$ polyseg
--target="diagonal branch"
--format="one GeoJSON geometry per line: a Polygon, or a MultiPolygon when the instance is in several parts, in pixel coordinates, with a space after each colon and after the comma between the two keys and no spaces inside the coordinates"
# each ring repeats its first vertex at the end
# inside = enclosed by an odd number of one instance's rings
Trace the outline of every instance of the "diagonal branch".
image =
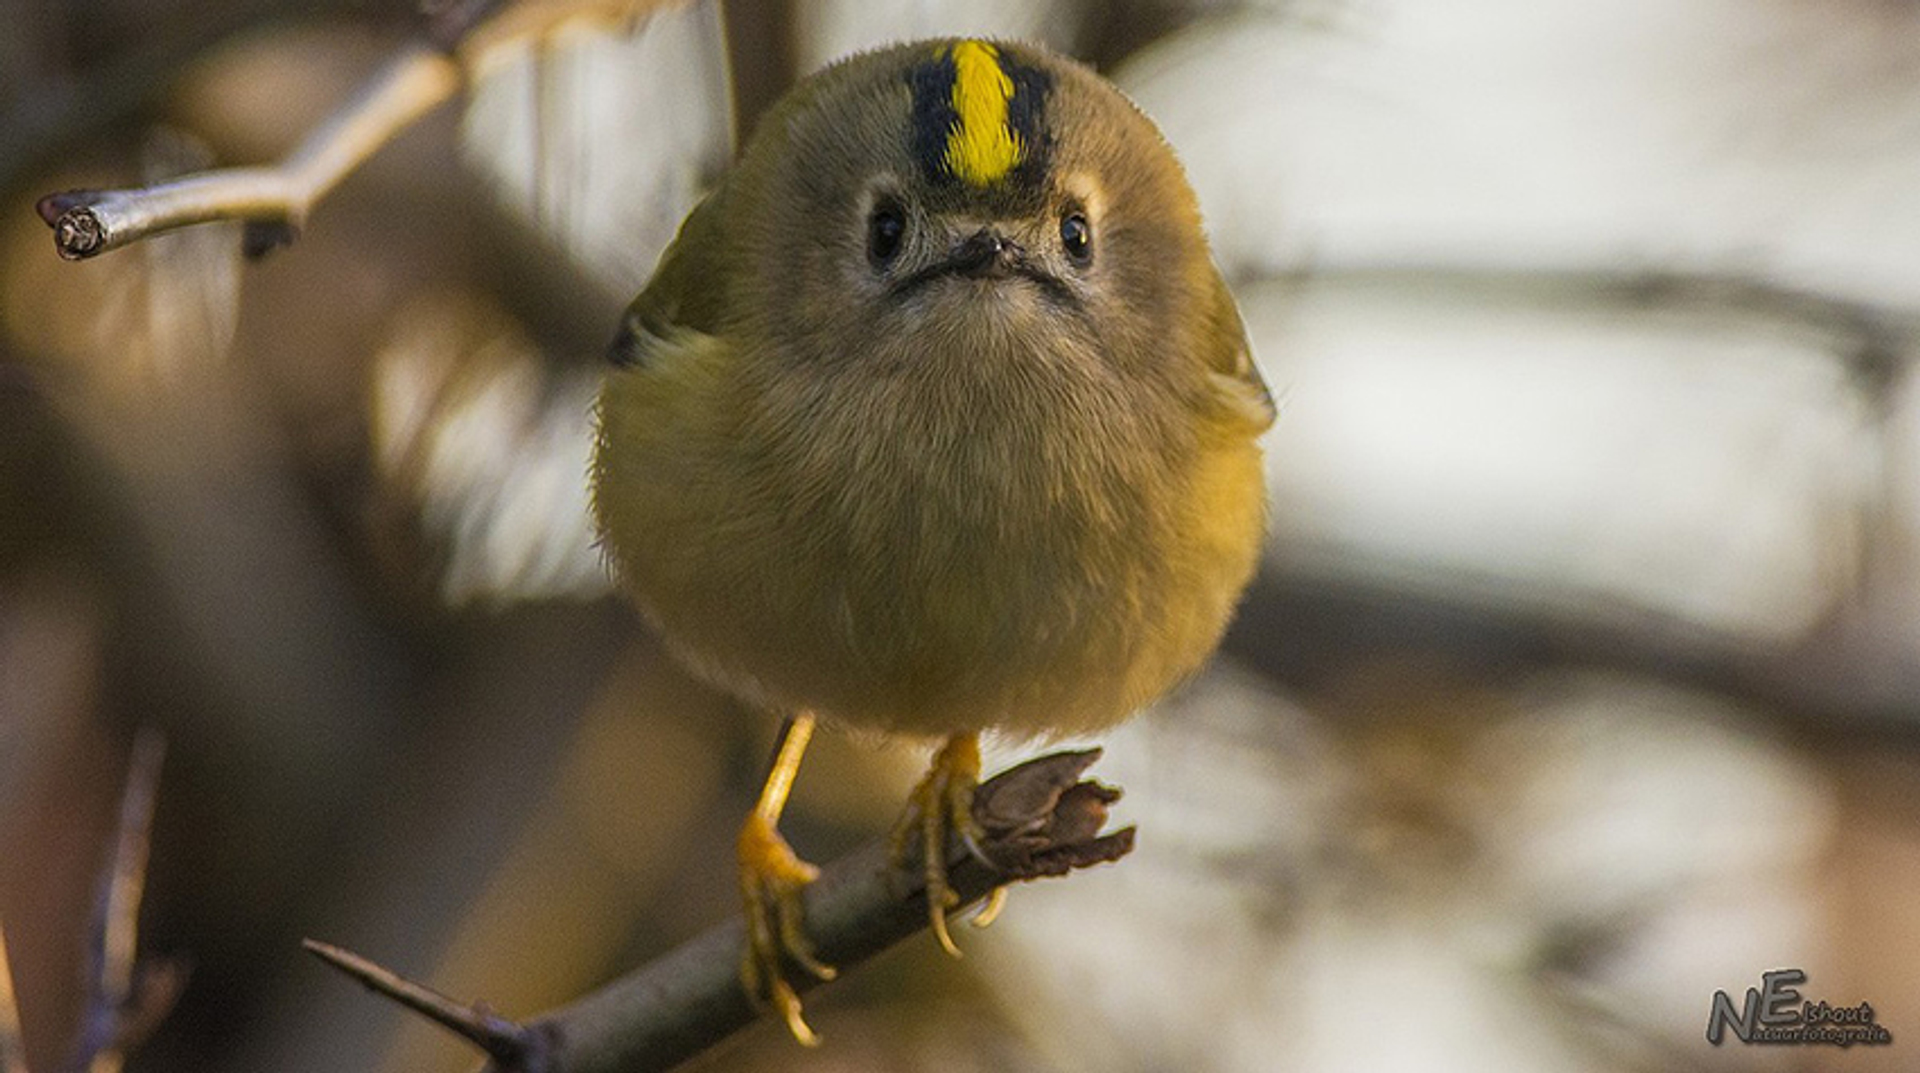
{"type": "Polygon", "coordinates": [[[536,1038],[521,1026],[496,1015],[482,1004],[465,1005],[434,989],[418,983],[343,948],[307,938],[301,944],[311,954],[369,988],[476,1045],[502,1066],[513,1068],[525,1066],[531,1060],[528,1053],[536,1038]]]}
{"type": "Polygon", "coordinates": [[[462,82],[458,62],[442,51],[420,44],[401,50],[385,68],[278,166],[228,168],[199,173],[148,187],[99,191],[78,190],[48,195],[37,204],[40,215],[53,228],[57,251],[68,260],[84,259],[162,231],[212,220],[237,219],[248,221],[248,253],[257,255],[290,240],[314,205],[344,177],[419,118],[453,96],[462,82]]]}
{"type": "MultiPolygon", "coordinates": [[[[490,1053],[489,1073],[647,1073],[673,1068],[761,1018],[740,984],[739,967],[744,941],[744,922],[736,916],[641,968],[572,1003],[521,1026],[502,1021],[479,1006],[429,1014],[490,1053]],[[512,1041],[507,1046],[489,1046],[488,1039],[512,1041]]],[[[980,786],[973,810],[988,834],[981,847],[992,865],[976,858],[956,841],[949,847],[950,884],[966,905],[1011,881],[1054,876],[1121,858],[1133,848],[1134,828],[1100,834],[1118,790],[1079,778],[1101,753],[1096,749],[1054,754],[1029,761],[980,786]]],[[[846,970],[929,926],[923,886],[890,868],[888,845],[882,840],[827,866],[805,893],[806,927],[822,960],[846,970]]],[[[372,988],[410,1006],[414,993],[436,994],[351,955],[325,958],[372,988]]],[[[788,981],[802,993],[819,984],[810,974],[790,970],[788,981]]]]}

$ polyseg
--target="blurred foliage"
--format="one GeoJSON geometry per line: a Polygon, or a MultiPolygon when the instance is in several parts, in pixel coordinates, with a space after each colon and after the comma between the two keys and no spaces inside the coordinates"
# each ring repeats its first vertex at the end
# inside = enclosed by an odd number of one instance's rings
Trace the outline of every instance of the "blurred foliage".
{"type": "MultiPolygon", "coordinates": [[[[1189,166],[1284,414],[1271,446],[1277,539],[1220,670],[1107,743],[1142,849],[1121,866],[1052,890],[1022,891],[959,965],[920,943],[827,990],[813,1009],[828,1047],[803,1054],[768,1026],[705,1063],[723,1069],[1650,1069],[1819,1067],[1821,1057],[1701,1043],[1710,990],[1741,991],[1764,969],[1803,962],[1819,995],[1882,1008],[1897,1040],[1920,1038],[1920,935],[1906,893],[1920,877],[1920,687],[1915,272],[1913,12],[1897,5],[1617,5],[1261,3],[700,3],[638,21],[630,4],[515,7],[466,102],[411,129],[328,197],[292,248],[243,264],[233,226],[192,227],[80,265],[56,260],[30,202],[51,189],[115,184],[283,154],[419,24],[404,6],[13,1],[0,51],[0,525],[0,903],[31,1059],[55,1069],[78,1013],[77,958],[134,728],[168,732],[144,935],[155,952],[191,959],[193,983],[132,1070],[466,1069],[466,1054],[302,959],[298,938],[324,937],[515,1016],[560,1003],[732,912],[731,838],[762,766],[773,723],[689,679],[610,593],[585,511],[584,471],[597,362],[622,305],[753,118],[801,71],[888,37],[990,30],[1039,36],[1112,72],[1161,122],[1189,166]]],[[[806,765],[788,834],[818,860],[885,830],[917,759],[912,748],[824,735],[806,765]]],[[[1894,1069],[1901,1044],[1848,1063],[1894,1069]]]]}

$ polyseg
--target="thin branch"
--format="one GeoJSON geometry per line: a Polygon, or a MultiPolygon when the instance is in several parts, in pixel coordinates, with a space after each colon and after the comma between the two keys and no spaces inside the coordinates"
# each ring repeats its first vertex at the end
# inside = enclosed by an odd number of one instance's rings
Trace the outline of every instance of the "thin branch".
{"type": "MultiPolygon", "coordinates": [[[[89,988],[70,1069],[92,1073],[118,1073],[125,1055],[167,1014],[184,984],[185,968],[173,963],[137,963],[138,921],[150,853],[151,831],[165,749],[164,737],[155,730],[143,730],[136,738],[120,806],[112,853],[103,870],[88,937],[89,988]]],[[[16,994],[9,968],[4,933],[0,929],[0,1073],[27,1073],[16,994]]]]}
{"type": "Polygon", "coordinates": [[[64,259],[80,260],[169,229],[222,219],[248,220],[248,253],[255,256],[290,240],[315,204],[346,176],[400,132],[458,92],[461,82],[460,65],[443,51],[417,44],[401,51],[338,112],[316,129],[279,166],[218,169],[147,187],[99,191],[69,191],[43,197],[36,207],[54,231],[56,249],[64,259]]]}
{"type": "Polygon", "coordinates": [[[0,1073],[29,1073],[25,1060],[17,1002],[7,952],[4,927],[0,927],[0,1073]]]}
{"type": "Polygon", "coordinates": [[[113,852],[104,871],[90,934],[91,981],[72,1068],[97,1073],[116,1073],[124,1057],[167,1014],[184,983],[185,968],[171,963],[142,964],[138,960],[138,921],[150,855],[151,831],[165,749],[164,736],[150,728],[137,735],[122,797],[113,852]]]}
{"type": "Polygon", "coordinates": [[[150,855],[151,833],[160,772],[165,753],[165,739],[159,732],[149,729],[141,731],[135,740],[119,816],[115,846],[108,875],[107,890],[95,921],[100,967],[99,990],[120,1000],[131,992],[138,936],[138,917],[150,855]]]}
{"type": "Polygon", "coordinates": [[[527,1065],[538,1042],[535,1034],[478,1004],[464,1005],[434,989],[415,982],[341,947],[307,938],[301,942],[307,951],[376,993],[385,996],[471,1042],[503,1066],[516,1069],[527,1065]]]}
{"type": "MultiPolygon", "coordinates": [[[[649,1073],[674,1067],[762,1018],[739,982],[745,923],[736,916],[642,968],[568,1005],[524,1024],[492,1030],[521,1041],[517,1053],[492,1055],[488,1073],[649,1073]]],[[[988,833],[981,847],[992,865],[975,857],[956,841],[949,847],[949,881],[966,905],[1011,881],[1053,876],[1119,859],[1133,848],[1134,828],[1100,834],[1118,790],[1079,778],[1101,753],[1097,749],[1048,755],[1025,763],[980,786],[973,811],[988,833]]],[[[884,839],[829,865],[805,893],[806,927],[820,957],[844,971],[929,926],[923,885],[890,867],[884,839]]],[[[438,994],[347,954],[361,968],[351,969],[334,958],[327,959],[380,992],[418,1009],[404,994],[438,994]]],[[[451,1013],[421,1011],[472,1040],[474,1035],[461,1025],[492,1016],[480,1008],[447,1003],[451,1013]]],[[[819,985],[811,975],[790,968],[788,980],[801,993],[819,985]]]]}

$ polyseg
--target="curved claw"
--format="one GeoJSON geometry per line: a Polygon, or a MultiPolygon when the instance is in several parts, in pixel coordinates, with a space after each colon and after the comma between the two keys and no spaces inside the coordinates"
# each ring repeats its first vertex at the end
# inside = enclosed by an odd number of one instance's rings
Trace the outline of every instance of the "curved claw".
{"type": "Polygon", "coordinates": [[[975,928],[987,928],[998,918],[1006,903],[1008,894],[1008,887],[1002,886],[994,889],[989,896],[986,903],[970,921],[975,928]]]}
{"type": "Polygon", "coordinates": [[[740,887],[745,909],[747,938],[741,965],[741,982],[749,996],[772,1007],[783,1017],[791,1033],[802,1045],[813,1046],[820,1040],[804,1021],[798,995],[784,977],[781,965],[788,959],[824,982],[837,976],[836,970],[819,960],[805,931],[802,892],[818,875],[817,867],[799,858],[769,820],[756,812],[743,825],[737,843],[740,887]]]}
{"type": "Polygon", "coordinates": [[[791,1035],[803,1046],[814,1047],[819,1046],[820,1038],[804,1020],[801,1003],[796,992],[784,979],[775,978],[771,991],[767,997],[768,1001],[782,1017],[791,1035]]]}

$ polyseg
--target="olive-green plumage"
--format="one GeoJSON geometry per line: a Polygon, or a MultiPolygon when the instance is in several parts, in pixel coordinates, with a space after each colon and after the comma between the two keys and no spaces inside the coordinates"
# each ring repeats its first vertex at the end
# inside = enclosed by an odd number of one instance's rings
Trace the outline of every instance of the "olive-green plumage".
{"type": "Polygon", "coordinates": [[[1230,294],[1209,257],[1194,198],[1172,153],[1151,123],[1109,83],[1077,64],[1031,46],[941,41],[858,55],[807,79],[770,113],[723,184],[692,213],[629,314],[600,402],[593,502],[619,575],[670,645],[697,671],[752,701],[857,727],[928,736],[995,728],[1021,737],[1079,733],[1114,724],[1194,670],[1211,654],[1254,567],[1265,516],[1257,437],[1273,416],[1230,294]]]}

